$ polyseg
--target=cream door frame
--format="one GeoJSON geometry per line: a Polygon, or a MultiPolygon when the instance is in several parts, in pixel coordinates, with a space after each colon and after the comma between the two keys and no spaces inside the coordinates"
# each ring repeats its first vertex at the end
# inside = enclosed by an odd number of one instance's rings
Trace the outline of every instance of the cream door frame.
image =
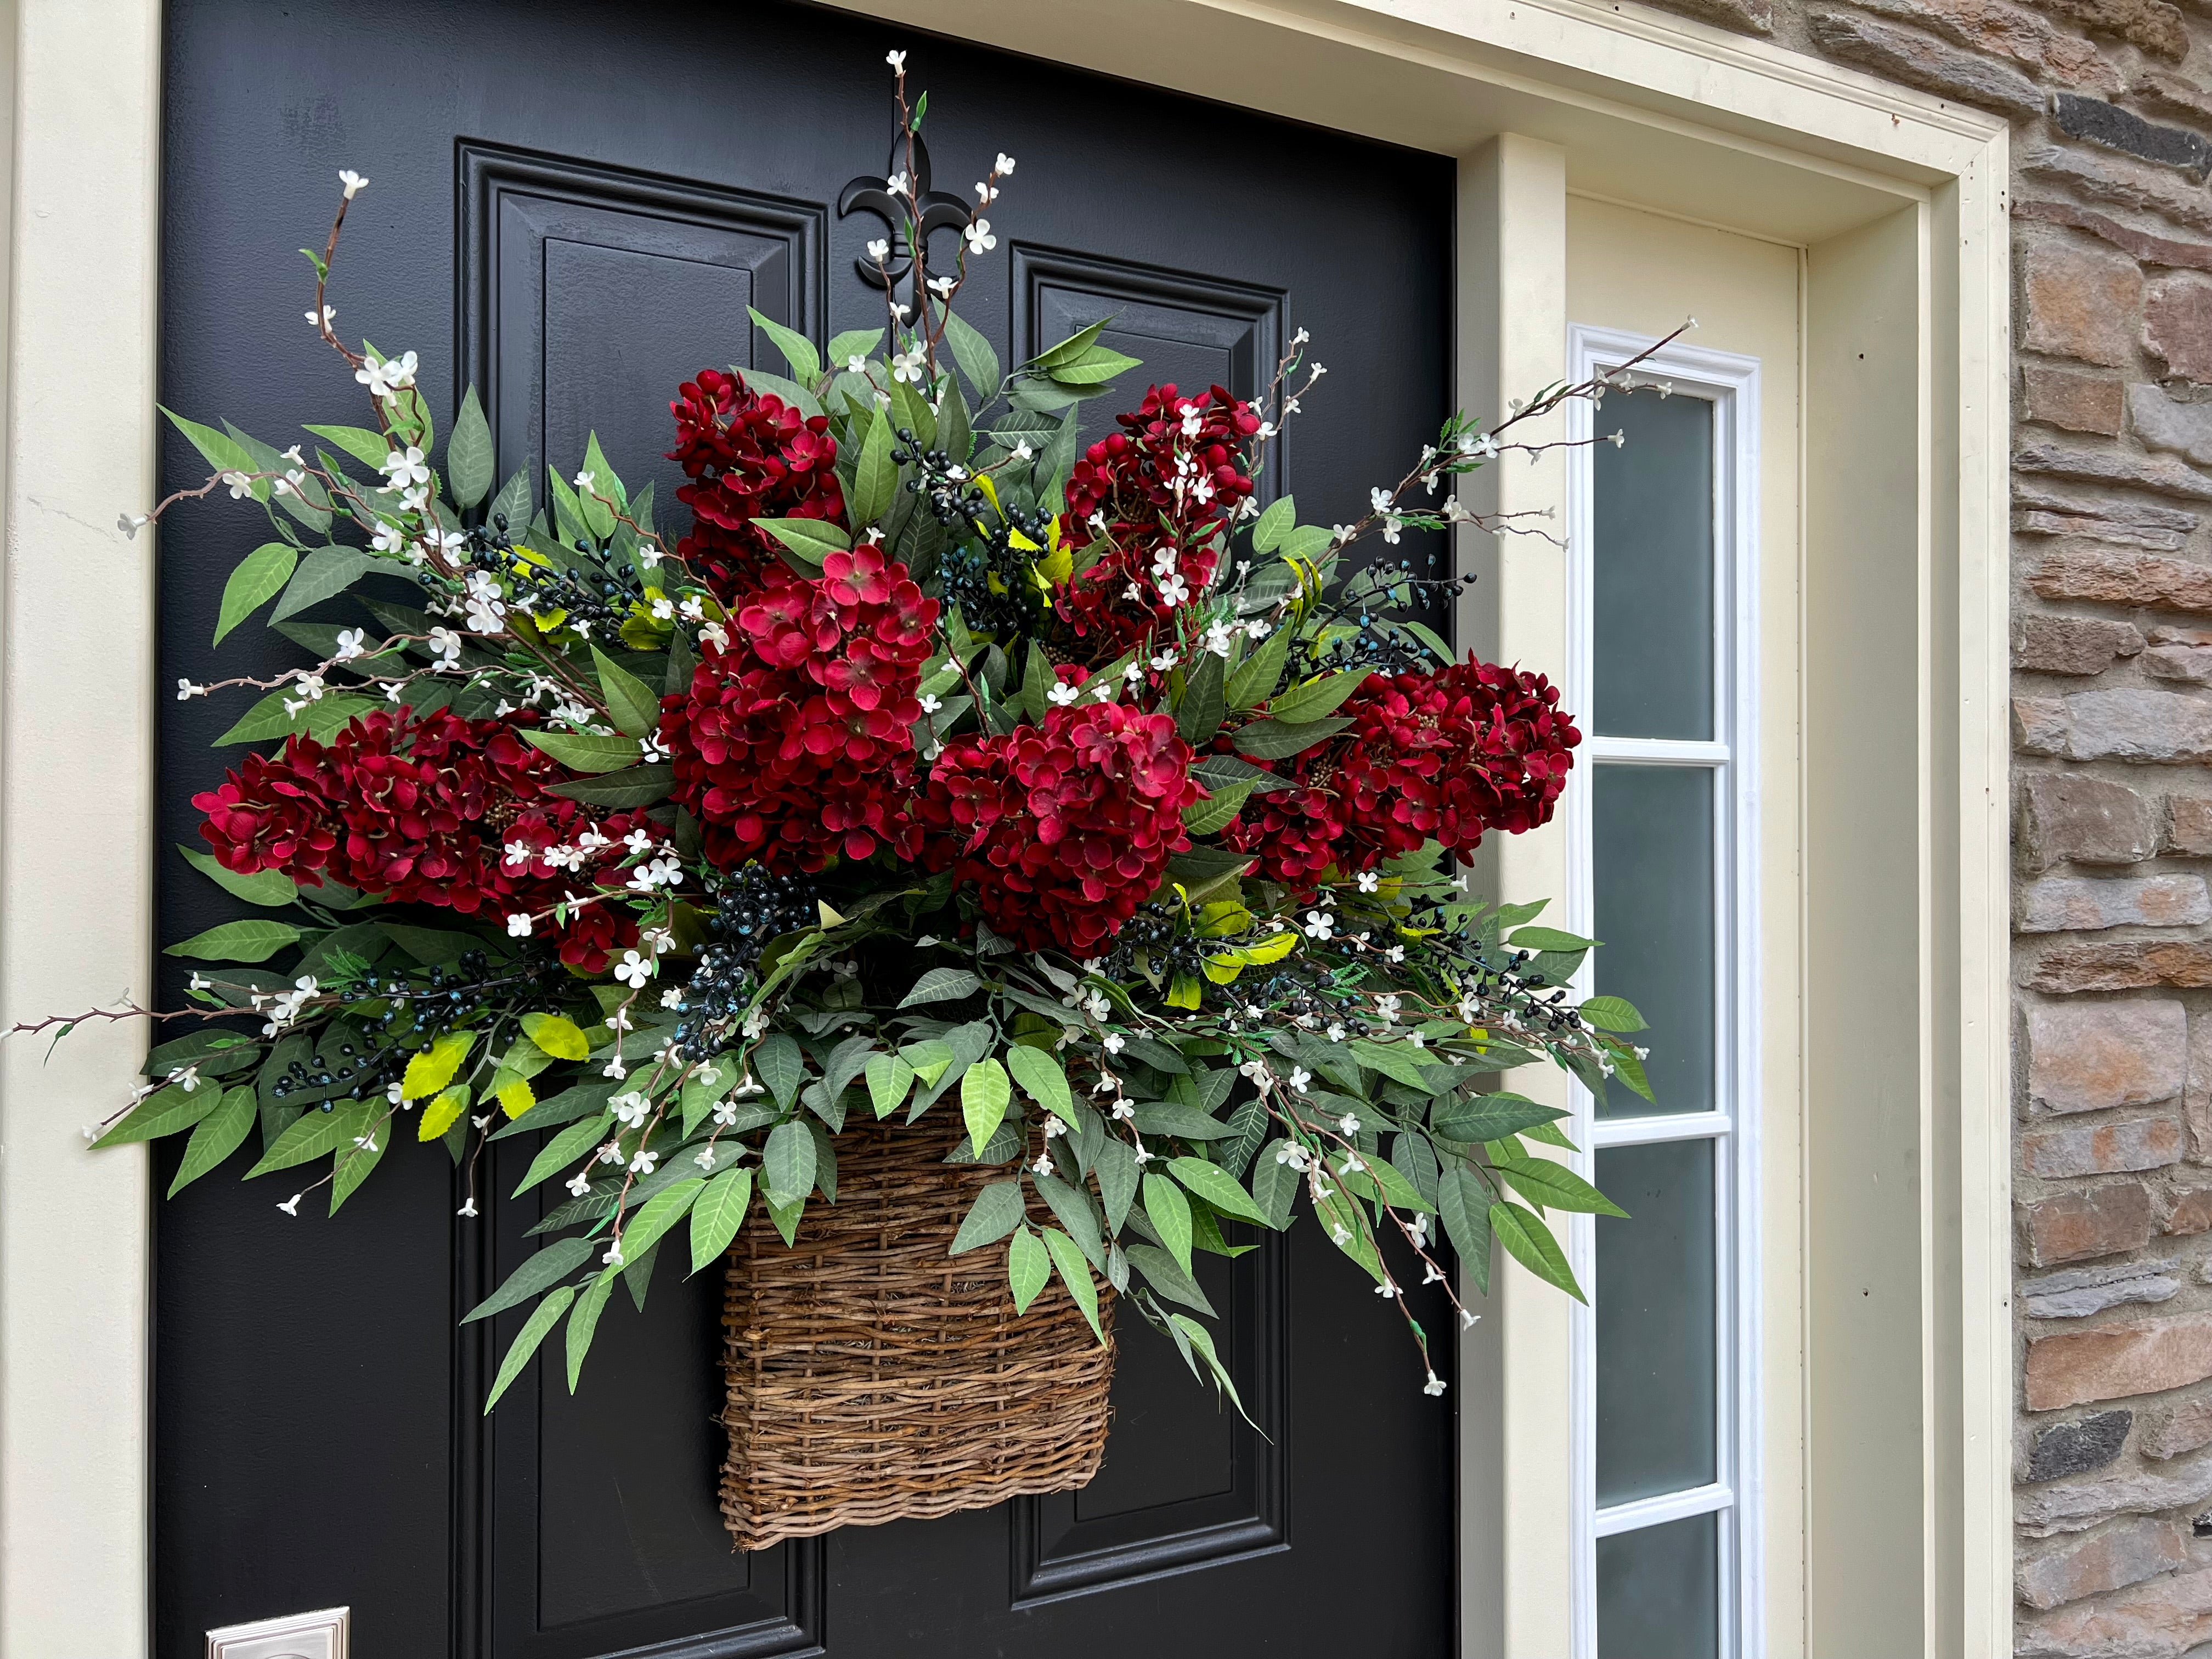
{"type": "MultiPolygon", "coordinates": [[[[1568,188],[1808,247],[1808,612],[1805,883],[1808,1140],[1808,1653],[1869,1653],[2009,1654],[2009,1283],[2004,676],[2008,326],[2005,128],[1991,118],[1770,46],[1626,5],[1534,0],[842,0],[847,9],[1461,157],[1460,387],[1469,410],[1492,410],[1564,367],[1561,202],[1568,188]],[[1826,1354],[1897,1381],[1891,1393],[1822,1385],[1826,1354]],[[1897,1053],[1853,1051],[1869,1024],[1897,1053]]],[[[151,489],[157,352],[161,0],[0,0],[1,257],[7,274],[0,467],[0,1002],[9,1021],[143,993],[150,980],[155,546],[110,528],[151,489]]],[[[136,1151],[85,1157],[77,1128],[131,1081],[143,1031],[84,1029],[58,1050],[0,1049],[0,1659],[119,1659],[148,1648],[148,1164],[136,1151]]],[[[1462,1367],[1462,1650],[1468,1659],[1546,1659],[1565,1652],[1565,1304],[1510,1271],[1462,1367]]],[[[1490,567],[1462,635],[1485,652],[1541,663],[1560,649],[1559,573],[1528,547],[1469,550],[1490,567]]],[[[1556,841],[1535,835],[1501,848],[1494,873],[1509,893],[1563,890],[1556,841]]],[[[1502,507],[1559,503],[1564,479],[1553,463],[1480,475],[1502,507]]]]}

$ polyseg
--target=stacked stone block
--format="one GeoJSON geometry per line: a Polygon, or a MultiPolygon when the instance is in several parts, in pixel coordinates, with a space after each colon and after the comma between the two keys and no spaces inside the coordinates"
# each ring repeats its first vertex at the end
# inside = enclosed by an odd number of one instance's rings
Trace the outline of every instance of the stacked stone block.
{"type": "Polygon", "coordinates": [[[1662,6],[2008,118],[2014,275],[2013,702],[2017,1252],[2016,1651],[2023,1656],[2147,1659],[2212,1655],[2212,0],[1662,0],[1662,6]]]}

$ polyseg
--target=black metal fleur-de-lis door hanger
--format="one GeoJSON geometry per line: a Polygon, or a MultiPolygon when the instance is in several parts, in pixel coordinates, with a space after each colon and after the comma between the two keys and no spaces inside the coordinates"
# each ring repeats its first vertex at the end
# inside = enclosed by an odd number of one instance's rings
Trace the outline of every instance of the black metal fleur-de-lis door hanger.
{"type": "Polygon", "coordinates": [[[911,321],[923,317],[929,238],[942,231],[957,232],[969,222],[969,208],[964,198],[932,190],[930,159],[925,140],[917,133],[894,138],[884,176],[858,176],[848,183],[838,199],[840,218],[863,212],[882,219],[889,233],[854,262],[861,281],[890,295],[902,281],[909,284],[907,318],[911,321]],[[917,260],[908,234],[909,222],[918,222],[924,258],[917,260]]]}

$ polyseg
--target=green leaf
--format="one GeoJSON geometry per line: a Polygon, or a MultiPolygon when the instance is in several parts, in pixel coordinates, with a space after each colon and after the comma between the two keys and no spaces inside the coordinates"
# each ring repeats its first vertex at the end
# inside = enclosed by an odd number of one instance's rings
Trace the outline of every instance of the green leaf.
{"type": "Polygon", "coordinates": [[[756,326],[761,329],[782,355],[799,381],[810,385],[822,378],[822,362],[812,343],[799,332],[763,315],[759,310],[748,305],[748,314],[756,326]]]}
{"type": "Polygon", "coordinates": [[[182,942],[165,947],[164,953],[208,961],[259,963],[300,940],[303,930],[292,925],[268,921],[247,920],[222,924],[182,942]]]}
{"type": "Polygon", "coordinates": [[[191,1090],[173,1084],[149,1096],[93,1144],[99,1148],[156,1139],[198,1124],[216,1111],[225,1096],[220,1085],[203,1079],[191,1090]]]}
{"type": "Polygon", "coordinates": [[[692,1176],[679,1180],[652,1196],[629,1220],[622,1231],[620,1243],[625,1261],[635,1261],[645,1252],[650,1250],[687,1211],[708,1185],[704,1177],[692,1176]]]}
{"type": "MultiPolygon", "coordinates": [[[[246,450],[234,439],[222,433],[179,416],[164,407],[161,410],[195,447],[211,467],[218,471],[238,471],[249,473],[258,471],[246,450]]],[[[264,503],[269,498],[267,481],[258,482],[252,486],[253,498],[264,503]]],[[[385,452],[380,449],[378,459],[381,459],[385,452]]]]}
{"type": "Polygon", "coordinates": [[[814,1189],[817,1148],[811,1131],[803,1123],[794,1121],[778,1125],[770,1133],[762,1158],[765,1189],[774,1201],[787,1205],[804,1199],[814,1189]]]}
{"type": "MultiPolygon", "coordinates": [[[[1181,1156],[1167,1163],[1167,1171],[1184,1187],[1224,1213],[1265,1225],[1268,1223],[1267,1214],[1256,1205],[1235,1179],[1224,1170],[1205,1160],[1181,1156]]],[[[1147,1194],[1147,1212],[1151,1212],[1151,1198],[1147,1194]]]]}
{"type": "Polygon", "coordinates": [[[1052,1270],[1050,1254],[1042,1241],[1025,1227],[1015,1231],[1009,1249],[1008,1268],[1009,1283],[1018,1315],[1024,1312],[1049,1280],[1052,1270]]]}
{"type": "Polygon", "coordinates": [[[1044,350],[1030,361],[1033,366],[1048,370],[1080,358],[1096,345],[1099,335],[1109,319],[1102,318],[1044,350]]]}
{"type": "Polygon", "coordinates": [[[178,850],[191,865],[229,893],[249,902],[269,908],[292,903],[300,891],[295,883],[280,871],[267,871],[243,876],[223,867],[210,854],[178,843],[178,850]]]}
{"type": "Polygon", "coordinates": [[[465,392],[448,438],[444,471],[447,485],[454,502],[463,509],[474,507],[489,494],[495,480],[495,458],[492,435],[473,384],[465,392]]]}
{"type": "Polygon", "coordinates": [[[877,1053],[868,1056],[864,1070],[874,1115],[879,1119],[885,1117],[904,1101],[916,1073],[907,1061],[896,1055],[877,1053]]]}
{"type": "Polygon", "coordinates": [[[1057,1269],[1090,1324],[1101,1346],[1104,1346],[1106,1340],[1098,1320],[1098,1297],[1090,1267],[1079,1246],[1058,1228],[1043,1229],[1044,1241],[1057,1269]]]}
{"type": "Polygon", "coordinates": [[[1445,1160],[1440,1168],[1438,1209],[1446,1231],[1463,1267],[1472,1274],[1480,1293],[1488,1295],[1491,1273],[1492,1233],[1489,1214],[1490,1194],[1480,1176],[1469,1166],[1455,1160],[1445,1160]]]}
{"type": "Polygon", "coordinates": [[[690,1243],[692,1270],[695,1273],[725,1255],[742,1224],[751,1195],[753,1173],[748,1169],[732,1169],[716,1177],[699,1197],[691,1210],[690,1243]]]}
{"type": "Polygon", "coordinates": [[[1504,942],[1516,949],[1540,951],[1579,951],[1595,948],[1599,942],[1557,929],[1541,927],[1525,927],[1516,930],[1504,942]]]}
{"type": "Polygon", "coordinates": [[[223,1091],[215,1109],[201,1119],[188,1142],[177,1174],[167,1192],[172,1197],[193,1181],[221,1164],[242,1144],[258,1115],[257,1091],[248,1085],[223,1091]]]}
{"type": "Polygon", "coordinates": [[[1130,1245],[1126,1252],[1130,1262],[1139,1270],[1155,1290],[1170,1299],[1194,1308],[1212,1317],[1218,1315],[1192,1274],[1181,1267],[1166,1250],[1146,1243],[1130,1245]]]}
{"type": "Polygon", "coordinates": [[[1527,1157],[1509,1160],[1492,1160],[1499,1176],[1541,1209],[1557,1209],[1571,1212],[1594,1213],[1626,1218],[1628,1214],[1578,1174],[1552,1160],[1527,1157]]]}
{"type": "Polygon", "coordinates": [[[1540,1279],[1566,1291],[1578,1301],[1587,1303],[1560,1246],[1545,1223],[1533,1212],[1508,1200],[1492,1203],[1487,1211],[1492,1231],[1508,1252],[1540,1279]]]}
{"type": "Polygon", "coordinates": [[[965,375],[980,404],[996,396],[1002,379],[998,355],[985,337],[957,313],[945,312],[943,337],[960,372],[965,375]]]}
{"type": "Polygon", "coordinates": [[[1565,1110],[1538,1104],[1516,1094],[1499,1094],[1467,1097],[1452,1097],[1440,1099],[1431,1108],[1430,1124],[1437,1134],[1462,1142],[1486,1142],[1569,1115],[1565,1110]]]}
{"type": "Polygon", "coordinates": [[[328,1213],[335,1215],[346,1200],[366,1181],[391,1145],[391,1115],[380,1125],[371,1113],[363,1137],[367,1145],[344,1145],[336,1149],[328,1213]]]}
{"type": "Polygon", "coordinates": [[[293,1166],[333,1152],[365,1132],[372,1108],[369,1102],[338,1104],[328,1112],[311,1109],[278,1136],[258,1162],[246,1172],[246,1178],[293,1166]]]}
{"type": "Polygon", "coordinates": [[[1109,1139],[1100,1146],[1093,1159],[1093,1172],[1097,1181],[1110,1235],[1120,1233],[1139,1187],[1139,1170],[1131,1147],[1119,1139],[1109,1139]]]}
{"type": "Polygon", "coordinates": [[[1253,1195],[1267,1226],[1279,1232],[1289,1225],[1295,1197],[1303,1179],[1297,1170],[1274,1156],[1279,1148],[1291,1143],[1279,1138],[1263,1147],[1253,1166],[1250,1179],[1253,1195]]]}
{"type": "Polygon", "coordinates": [[[1318,678],[1277,694],[1269,703],[1270,716],[1280,722],[1312,722],[1334,714],[1338,708],[1365,683],[1371,671],[1361,667],[1318,678]]]}
{"type": "Polygon", "coordinates": [[[1142,366],[1140,361],[1098,344],[1078,357],[1055,365],[1049,370],[1052,380],[1063,386],[1102,386],[1129,369],[1142,366]]]}
{"type": "Polygon", "coordinates": [[[801,414],[810,419],[826,413],[818,399],[810,389],[787,377],[757,368],[743,368],[740,372],[748,386],[758,392],[775,395],[799,410],[801,414]]]}
{"type": "Polygon", "coordinates": [[[1619,1033],[1632,1033],[1647,1029],[1646,1022],[1632,1003],[1619,996],[1602,995],[1589,998],[1576,1010],[1588,1024],[1601,1030],[1619,1033]]]}
{"type": "Polygon", "coordinates": [[[597,1275],[577,1298],[570,1315],[566,1336],[567,1378],[569,1393],[574,1394],[580,1376],[582,1362],[590,1346],[600,1314],[615,1284],[619,1270],[611,1266],[597,1275]]]}
{"type": "Polygon", "coordinates": [[[1164,1174],[1146,1172],[1142,1180],[1145,1212],[1166,1249],[1187,1274],[1192,1271],[1192,1222],[1188,1201],[1182,1189],[1164,1174]]]}
{"type": "Polygon", "coordinates": [[[1284,668],[1294,630],[1279,627],[1235,672],[1227,681],[1226,700],[1230,708],[1242,712],[1270,697],[1284,668]]]}
{"type": "Polygon", "coordinates": [[[270,622],[280,622],[343,592],[364,574],[374,570],[399,574],[409,568],[351,548],[327,547],[311,550],[300,562],[270,615],[270,622]]]}
{"type": "Polygon", "coordinates": [[[1005,1118],[1011,1098],[1011,1085],[1006,1070],[997,1060],[987,1058],[970,1066],[961,1079],[961,1091],[963,1121],[968,1128],[975,1151],[979,1158],[1005,1118]]]}
{"type": "Polygon", "coordinates": [[[491,501],[486,514],[486,522],[495,524],[501,516],[505,517],[518,538],[532,516],[534,506],[527,468],[516,470],[491,501]]]}
{"type": "Polygon", "coordinates": [[[976,975],[967,969],[936,967],[925,973],[897,1006],[902,1008],[922,1003],[957,1000],[967,997],[980,988],[981,981],[976,975]]]}
{"type": "Polygon", "coordinates": [[[889,418],[871,418],[854,468],[854,492],[848,504],[851,524],[863,528],[875,524],[890,510],[898,483],[899,469],[890,458],[893,441],[889,418]]]}
{"type": "Polygon", "coordinates": [[[852,357],[858,356],[865,360],[874,355],[884,341],[885,331],[879,329],[842,331],[830,338],[826,352],[828,367],[842,370],[852,357]]]}
{"type": "Polygon", "coordinates": [[[647,684],[623,668],[594,645],[592,653],[602,691],[607,699],[609,709],[618,728],[631,738],[641,738],[657,729],[660,717],[660,699],[647,684]]]}
{"type": "Polygon", "coordinates": [[[298,561],[298,552],[287,543],[272,541],[254,550],[234,568],[226,582],[212,642],[217,644],[264,602],[283,591],[294,572],[298,561]]]}
{"type": "Polygon", "coordinates": [[[379,470],[392,451],[392,443],[381,433],[357,427],[309,424],[304,429],[331,444],[372,470],[379,470]]]}
{"type": "Polygon", "coordinates": [[[1350,726],[1349,718],[1334,717],[1306,722],[1287,722],[1271,719],[1253,722],[1236,730],[1231,738],[1238,751],[1261,760],[1288,758],[1315,746],[1350,726]]]}
{"type": "Polygon", "coordinates": [[[1241,1399],[1229,1372],[1218,1357],[1212,1334],[1203,1327],[1185,1316],[1170,1313],[1167,1316],[1170,1323],[1183,1334],[1191,1348],[1203,1359],[1219,1393],[1225,1394],[1246,1422],[1256,1430],[1258,1426],[1243,1406],[1241,1399]]]}
{"type": "Polygon", "coordinates": [[[585,1264],[592,1256],[597,1245],[592,1238],[573,1236],[561,1238],[541,1248],[519,1265],[497,1291],[464,1316],[462,1323],[474,1322],[510,1309],[535,1297],[585,1264]]]}
{"type": "Polygon", "coordinates": [[[1194,1107],[1181,1102],[1139,1103],[1133,1122],[1140,1133],[1150,1135],[1170,1135],[1186,1139],[1209,1140],[1227,1138],[1233,1133],[1228,1125],[1194,1107]]]}
{"type": "Polygon", "coordinates": [[[483,1411],[487,1416],[534,1355],[535,1352],[575,1299],[575,1289],[564,1285],[544,1299],[525,1323],[510,1346],[498,1370],[483,1411]]]}
{"type": "Polygon", "coordinates": [[[790,519],[758,519],[752,521],[755,526],[774,536],[793,558],[787,561],[809,576],[818,575],[828,553],[851,547],[851,537],[843,530],[820,519],[793,518],[790,519]]]}
{"type": "Polygon", "coordinates": [[[953,1239],[947,1255],[958,1255],[996,1242],[1020,1224],[1024,1207],[1018,1180],[993,1182],[981,1188],[953,1239]]]}
{"type": "Polygon", "coordinates": [[[635,737],[547,732],[517,726],[515,733],[571,770],[589,774],[606,774],[638,763],[641,751],[635,737]]]}
{"type": "Polygon", "coordinates": [[[1425,1076],[1427,1066],[1414,1057],[1421,1052],[1401,1040],[1385,1043],[1364,1038],[1356,1038],[1347,1046],[1360,1063],[1409,1086],[1425,1091],[1427,1086],[1425,1076]]]}
{"type": "Polygon", "coordinates": [[[595,430],[587,435],[587,447],[580,474],[590,474],[590,487],[576,486],[577,507],[591,536],[603,543],[612,538],[616,522],[616,506],[623,503],[624,492],[619,477],[602,451],[595,430]]]}
{"type": "Polygon", "coordinates": [[[603,1114],[595,1113],[569,1124],[540,1150],[513,1194],[517,1196],[577,1160],[600,1141],[607,1128],[603,1114]]]}
{"type": "Polygon", "coordinates": [[[1202,653],[1196,665],[1188,673],[1182,698],[1175,708],[1177,734],[1195,748],[1203,747],[1218,729],[1226,709],[1223,659],[1210,650],[1202,653]]]}
{"type": "Polygon", "coordinates": [[[674,785],[673,766],[669,763],[648,763],[625,767],[592,776],[550,785],[546,792],[603,808],[617,809],[653,805],[667,799],[674,785]]]}
{"type": "Polygon", "coordinates": [[[1024,1092],[1042,1107],[1079,1131],[1082,1127],[1074,1111],[1072,1091],[1058,1059],[1045,1050],[1018,1043],[1008,1050],[1005,1062],[1024,1092]]]}
{"type": "Polygon", "coordinates": [[[1284,559],[1293,561],[1312,561],[1326,552],[1334,544],[1334,536],[1328,528],[1317,526],[1304,526],[1287,532],[1278,550],[1284,559]]]}
{"type": "Polygon", "coordinates": [[[1279,546],[1284,536],[1294,523],[1296,509],[1294,497],[1286,495],[1275,501],[1261,513],[1252,527],[1251,545],[1255,553],[1271,553],[1279,546]]]}
{"type": "Polygon", "coordinates": [[[286,712],[287,701],[298,701],[293,687],[286,686],[270,692],[213,743],[216,746],[264,741],[301,732],[325,742],[354,718],[389,706],[382,698],[348,693],[326,693],[321,699],[307,702],[296,714],[286,712]]]}
{"type": "Polygon", "coordinates": [[[750,1056],[751,1067],[760,1081],[768,1086],[780,1108],[788,1110],[807,1078],[804,1054],[796,1042],[785,1033],[774,1032],[763,1038],[750,1056]]]}
{"type": "Polygon", "coordinates": [[[1374,1240],[1358,1203],[1340,1182],[1326,1188],[1328,1196],[1315,1200],[1316,1218],[1336,1247],[1358,1264],[1379,1284],[1386,1278],[1374,1240]]]}

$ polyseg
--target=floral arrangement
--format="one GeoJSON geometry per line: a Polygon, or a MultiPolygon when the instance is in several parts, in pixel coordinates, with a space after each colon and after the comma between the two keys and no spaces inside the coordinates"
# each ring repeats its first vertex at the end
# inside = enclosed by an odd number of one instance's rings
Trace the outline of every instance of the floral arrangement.
{"type": "MultiPolygon", "coordinates": [[[[1445,1285],[1435,1224],[1486,1291],[1494,1239],[1533,1273],[1579,1295],[1544,1211],[1620,1211],[1530,1142],[1566,1146],[1557,1110],[1492,1087],[1498,1073],[1547,1058],[1589,1085],[1645,1090],[1631,1006],[1565,989],[1592,941],[1534,924],[1538,906],[1485,906],[1458,872],[1481,841],[1550,817],[1580,737],[1543,675],[1462,659],[1410,614],[1460,586],[1390,551],[1407,530],[1517,528],[1461,508],[1449,482],[1523,444],[1514,428],[1608,382],[1556,386],[1487,428],[1455,416],[1354,525],[1303,526],[1289,495],[1260,507],[1269,448],[1324,374],[1300,331],[1262,398],[1156,385],[1097,442],[1079,438],[1080,407],[1137,365],[1087,328],[1007,372],[954,304],[1015,161],[997,158],[942,270],[904,175],[888,179],[913,277],[906,299],[878,241],[886,326],[813,343],[755,313],[791,372],[702,368],[671,402],[684,529],[672,540],[592,438],[575,470],[495,483],[490,429],[471,388],[440,445],[415,355],[345,344],[325,295],[348,204],[367,181],[348,172],[307,319],[362,388],[368,422],[313,426],[289,448],[173,416],[212,473],[124,529],[217,492],[262,504],[272,529],[225,584],[216,642],[274,600],[271,625],[317,659],[271,678],[179,684],[180,698],[262,692],[219,743],[260,744],[196,799],[204,844],[183,856],[257,913],[167,948],[201,964],[136,1097],[96,1134],[100,1146],[188,1134],[173,1194],[259,1136],[250,1176],[306,1170],[334,1212],[401,1142],[439,1143],[467,1173],[467,1217],[490,1140],[542,1135],[522,1189],[559,1182],[538,1250],[470,1319],[532,1304],[490,1391],[494,1401],[562,1322],[570,1388],[617,1279],[637,1295],[673,1235],[694,1272],[720,1261],[756,1200],[788,1243],[809,1203],[833,1201],[847,1122],[957,1114],[961,1160],[998,1165],[951,1248],[998,1252],[1017,1308],[1062,1284],[1095,1327],[1103,1283],[1233,1395],[1206,1324],[1193,1252],[1238,1253],[1242,1229],[1289,1227],[1300,1205],[1402,1310],[1405,1273],[1445,1285]]],[[[896,56],[900,132],[922,124],[896,56]]],[[[148,1014],[125,1006],[19,1029],[148,1014]]]]}

